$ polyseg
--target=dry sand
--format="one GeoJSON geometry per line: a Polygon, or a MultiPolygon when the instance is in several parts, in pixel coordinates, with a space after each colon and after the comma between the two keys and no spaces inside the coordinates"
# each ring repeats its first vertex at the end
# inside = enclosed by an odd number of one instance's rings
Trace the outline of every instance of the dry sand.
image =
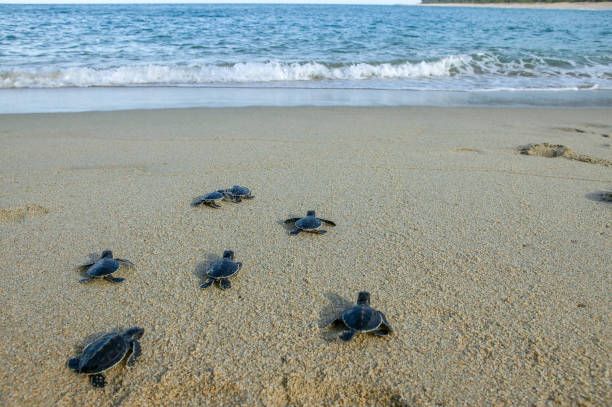
{"type": "Polygon", "coordinates": [[[612,205],[597,198],[612,187],[612,168],[597,163],[519,154],[517,146],[544,142],[564,145],[581,155],[610,161],[611,109],[313,108],[247,108],[0,116],[0,233],[2,280],[0,287],[0,404],[4,406],[47,405],[268,405],[609,405],[612,205]],[[109,384],[100,391],[64,366],[87,336],[130,325],[144,326],[143,355],[134,368],[114,368],[107,376],[109,384]],[[336,341],[337,333],[321,327],[364,288],[372,293],[372,305],[384,311],[397,333],[386,339],[362,335],[349,344],[336,341]],[[117,273],[128,280],[118,286],[102,281],[82,285],[75,268],[89,253],[107,248],[137,264],[135,269],[117,273]],[[197,266],[230,247],[245,266],[229,291],[198,288],[197,266]],[[236,183],[252,187],[256,199],[239,204],[226,203],[221,210],[189,207],[195,195],[236,183]],[[339,223],[324,236],[290,236],[280,221],[310,209],[339,223]]]}
{"type": "Polygon", "coordinates": [[[612,2],[608,1],[604,2],[569,2],[547,3],[543,2],[533,3],[446,3],[424,4],[418,4],[418,6],[451,7],[476,7],[524,9],[557,9],[580,10],[588,10],[592,11],[603,10],[612,10],[612,2]]]}

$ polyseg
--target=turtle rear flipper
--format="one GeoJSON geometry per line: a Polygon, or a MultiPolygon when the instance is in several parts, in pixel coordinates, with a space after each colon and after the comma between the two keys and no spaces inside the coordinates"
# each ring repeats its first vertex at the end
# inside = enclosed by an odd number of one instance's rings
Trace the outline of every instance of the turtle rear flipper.
{"type": "Polygon", "coordinates": [[[101,374],[93,374],[95,375],[90,375],[89,378],[91,385],[97,388],[101,388],[105,387],[106,383],[105,375],[101,374]]]}
{"type": "Polygon", "coordinates": [[[302,230],[297,228],[293,230],[289,233],[292,235],[296,235],[300,233],[301,231],[302,230]]]}
{"type": "Polygon", "coordinates": [[[335,327],[339,326],[344,323],[343,322],[341,318],[337,318],[327,323],[325,326],[330,327],[335,327]]]}
{"type": "Polygon", "coordinates": [[[79,358],[72,358],[68,360],[67,365],[68,368],[75,371],[78,371],[80,362],[79,358]]]}
{"type": "Polygon", "coordinates": [[[87,277],[80,279],[79,282],[82,283],[87,283],[93,280],[93,278],[87,277]]]}
{"type": "Polygon", "coordinates": [[[328,220],[320,218],[319,219],[319,220],[331,226],[336,226],[335,222],[328,220]]]}
{"type": "Polygon", "coordinates": [[[125,278],[115,277],[113,277],[110,275],[104,277],[105,280],[114,283],[119,283],[125,281],[125,278]]]}
{"type": "Polygon", "coordinates": [[[133,341],[132,344],[132,351],[130,355],[127,360],[126,364],[130,367],[134,365],[137,360],[141,355],[142,354],[141,347],[140,343],[137,341],[133,341]]]}
{"type": "Polygon", "coordinates": [[[200,205],[204,203],[203,199],[201,197],[197,197],[192,200],[191,205],[193,207],[200,205]]]}
{"type": "Polygon", "coordinates": [[[203,289],[207,288],[214,283],[215,280],[211,278],[208,278],[207,280],[203,282],[200,286],[201,289],[203,289]]]}
{"type": "Polygon", "coordinates": [[[219,282],[219,288],[220,288],[224,290],[231,288],[231,282],[228,280],[230,279],[220,279],[219,282]]]}
{"type": "Polygon", "coordinates": [[[352,340],[356,333],[356,331],[354,330],[349,330],[345,331],[339,336],[341,340],[345,341],[349,341],[352,340]]]}

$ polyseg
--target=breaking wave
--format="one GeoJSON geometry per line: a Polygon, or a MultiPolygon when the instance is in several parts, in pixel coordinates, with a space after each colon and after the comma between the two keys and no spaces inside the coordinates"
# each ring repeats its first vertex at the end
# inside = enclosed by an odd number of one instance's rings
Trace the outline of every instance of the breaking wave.
{"type": "Polygon", "coordinates": [[[571,86],[581,88],[598,87],[598,83],[612,81],[612,70],[608,65],[588,64],[579,65],[571,61],[548,60],[535,58],[504,61],[494,55],[484,54],[450,56],[431,61],[388,63],[327,64],[316,62],[288,63],[271,61],[267,62],[249,62],[220,65],[166,65],[156,64],[124,66],[105,68],[80,67],[50,68],[15,68],[0,70],[0,88],[46,88],[79,87],[160,86],[193,86],[217,84],[240,83],[311,81],[348,81],[424,79],[434,80],[438,78],[451,77],[476,78],[480,77],[519,78],[552,78],[586,81],[586,85],[571,86]]]}

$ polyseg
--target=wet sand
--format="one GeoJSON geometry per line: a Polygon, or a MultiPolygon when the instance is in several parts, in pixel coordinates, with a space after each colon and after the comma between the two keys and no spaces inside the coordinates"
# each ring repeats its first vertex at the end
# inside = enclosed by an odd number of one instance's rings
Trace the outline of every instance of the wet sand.
{"type": "Polygon", "coordinates": [[[3,277],[0,286],[0,404],[7,406],[40,405],[309,405],[609,405],[611,249],[612,206],[598,195],[612,188],[612,161],[610,109],[353,108],[246,108],[242,109],[198,109],[0,116],[0,265],[3,277]],[[66,368],[66,362],[89,335],[133,325],[144,327],[143,355],[133,368],[117,367],[107,373],[108,385],[100,391],[66,368]],[[323,328],[361,290],[371,291],[373,306],[385,312],[396,332],[388,339],[362,335],[347,344],[336,339],[339,332],[323,328]],[[103,281],[82,285],[75,268],[90,253],[108,248],[135,263],[137,268],[116,273],[127,281],[116,285],[103,281]],[[200,291],[198,269],[227,248],[245,265],[228,292],[212,287],[200,291]],[[194,196],[237,183],[251,187],[256,198],[239,204],[225,203],[221,209],[189,207],[194,196]],[[281,221],[310,209],[339,224],[324,236],[306,235],[290,236],[281,221]],[[552,154],[520,154],[519,147],[534,143],[567,146],[574,155],[552,154]]]}

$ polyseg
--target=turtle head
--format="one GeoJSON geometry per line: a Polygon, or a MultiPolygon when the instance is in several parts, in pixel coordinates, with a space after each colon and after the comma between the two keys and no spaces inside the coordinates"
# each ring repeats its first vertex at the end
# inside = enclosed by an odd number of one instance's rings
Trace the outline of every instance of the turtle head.
{"type": "Polygon", "coordinates": [[[314,216],[312,217],[316,216],[315,211],[313,210],[308,210],[307,212],[307,216],[314,216]]]}
{"type": "Polygon", "coordinates": [[[140,339],[143,335],[144,333],[144,329],[136,326],[130,328],[125,331],[124,335],[128,337],[132,340],[136,340],[140,339]]]}
{"type": "Polygon", "coordinates": [[[234,251],[230,250],[225,250],[223,254],[223,258],[233,260],[234,258],[234,251]]]}
{"type": "Polygon", "coordinates": [[[357,302],[358,305],[369,305],[370,303],[370,296],[369,292],[361,291],[363,292],[359,292],[357,302]]]}
{"type": "Polygon", "coordinates": [[[101,258],[113,258],[113,254],[112,251],[107,249],[108,250],[104,250],[101,254],[101,258]]]}

